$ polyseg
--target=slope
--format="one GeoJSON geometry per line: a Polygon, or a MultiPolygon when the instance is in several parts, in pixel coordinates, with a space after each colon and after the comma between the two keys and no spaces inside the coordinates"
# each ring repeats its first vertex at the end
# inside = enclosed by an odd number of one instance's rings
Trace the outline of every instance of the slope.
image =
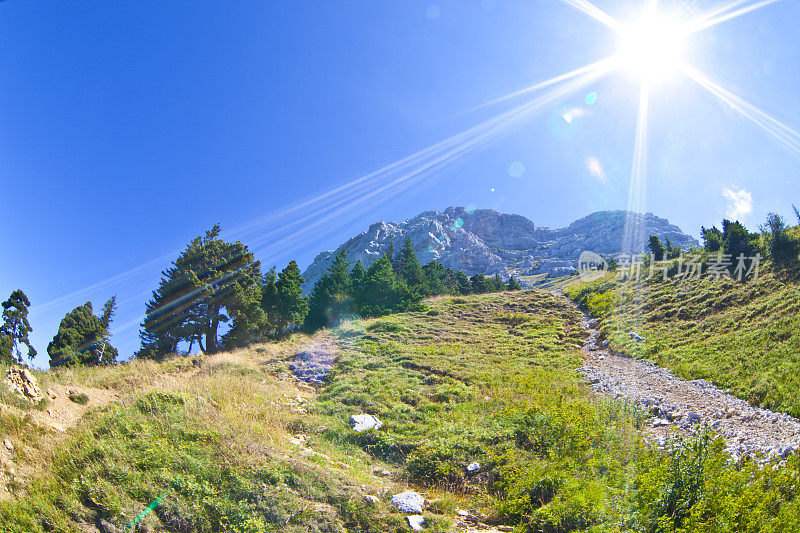
{"type": "Polygon", "coordinates": [[[576,283],[566,289],[566,293],[600,320],[601,339],[608,339],[612,349],[650,359],[686,379],[706,379],[752,404],[800,417],[800,376],[797,371],[800,358],[800,283],[766,271],[756,280],[743,284],[727,279],[662,279],[658,276],[636,282],[619,282],[603,280],[588,284],[576,283]],[[637,342],[630,337],[631,332],[637,332],[647,342],[637,342]]]}
{"type": "MultiPolygon", "coordinates": [[[[493,527],[495,531],[666,530],[712,530],[714,524],[727,523],[731,530],[796,530],[800,525],[795,486],[800,469],[795,455],[777,470],[752,464],[730,465],[722,443],[709,435],[661,449],[644,445],[638,431],[645,417],[632,405],[611,402],[593,395],[578,372],[586,336],[580,312],[566,300],[544,290],[430,299],[424,311],[346,323],[315,338],[298,335],[283,343],[256,345],[238,352],[197,358],[176,357],[161,363],[141,361],[107,367],[37,373],[43,388],[56,385],[110,389],[119,399],[106,406],[90,404],[82,420],[64,433],[35,425],[33,416],[0,411],[0,433],[12,444],[14,465],[27,465],[27,473],[8,482],[14,498],[0,503],[0,528],[4,531],[409,531],[409,521],[390,503],[393,496],[410,488],[425,497],[424,526],[427,531],[455,531],[493,527]],[[296,355],[314,353],[334,364],[318,389],[299,382],[291,372],[296,355]],[[382,427],[356,433],[349,418],[368,413],[383,421],[382,427]]],[[[30,414],[47,405],[16,407],[30,414]]]]}

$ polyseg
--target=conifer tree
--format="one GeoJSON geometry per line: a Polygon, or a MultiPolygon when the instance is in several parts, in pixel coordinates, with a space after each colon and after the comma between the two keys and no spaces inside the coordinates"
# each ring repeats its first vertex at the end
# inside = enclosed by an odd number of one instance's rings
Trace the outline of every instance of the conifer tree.
{"type": "Polygon", "coordinates": [[[277,336],[277,327],[279,312],[279,299],[278,290],[276,285],[277,277],[276,268],[272,267],[264,276],[263,282],[261,288],[261,307],[265,315],[265,335],[273,338],[277,336]]]}
{"type": "Polygon", "coordinates": [[[142,348],[137,355],[148,357],[161,357],[176,350],[179,342],[184,341],[200,343],[201,350],[213,353],[219,349],[218,330],[220,324],[230,321],[230,317],[243,316],[250,310],[257,310],[252,301],[258,301],[260,293],[252,288],[261,282],[260,264],[242,242],[229,243],[219,238],[220,228],[216,225],[204,236],[195,238],[167,270],[162,273],[162,279],[150,302],[146,306],[146,315],[141,334],[142,348]]]}
{"type": "Polygon", "coordinates": [[[312,331],[325,326],[329,326],[342,316],[353,312],[353,304],[351,296],[351,280],[348,270],[349,264],[345,251],[341,250],[328,270],[315,284],[309,300],[309,308],[304,325],[307,330],[312,331]]]}
{"type": "MultiPolygon", "coordinates": [[[[117,350],[108,343],[109,331],[103,324],[102,319],[94,315],[91,301],[74,309],[65,316],[60,323],[58,331],[47,347],[51,369],[62,366],[89,365],[94,365],[113,362],[116,358],[117,350]]],[[[110,327],[111,319],[110,314],[107,322],[110,327]]],[[[112,300],[105,303],[109,304],[112,300]]]]}
{"type": "Polygon", "coordinates": [[[278,275],[276,283],[276,287],[278,294],[278,309],[277,328],[279,336],[283,335],[290,325],[302,325],[308,310],[308,299],[302,295],[302,285],[304,282],[296,262],[293,259],[278,275]]]}
{"type": "Polygon", "coordinates": [[[709,252],[717,252],[722,249],[723,239],[723,234],[715,225],[710,228],[701,227],[701,233],[704,243],[704,249],[709,252]]]}
{"type": "Polygon", "coordinates": [[[456,273],[456,278],[458,293],[462,295],[467,295],[472,293],[472,285],[470,280],[464,272],[460,271],[456,273]]]}
{"type": "Polygon", "coordinates": [[[117,308],[117,298],[115,294],[105,302],[103,306],[103,310],[101,315],[99,319],[102,327],[109,331],[110,325],[114,318],[116,314],[117,308]]]}
{"type": "Polygon", "coordinates": [[[722,225],[722,232],[723,238],[722,247],[722,251],[733,259],[733,263],[730,268],[731,272],[735,269],[736,259],[741,253],[746,257],[753,257],[758,251],[758,235],[750,233],[743,224],[737,221],[733,222],[727,220],[723,220],[722,225]]]}
{"type": "Polygon", "coordinates": [[[472,288],[472,292],[477,294],[489,292],[490,288],[490,284],[483,274],[474,274],[470,279],[472,288]]]}
{"type": "Polygon", "coordinates": [[[501,291],[505,288],[505,285],[502,281],[499,274],[495,274],[492,285],[492,290],[496,292],[501,291]]]}
{"type": "Polygon", "coordinates": [[[652,255],[652,261],[661,261],[666,259],[666,251],[667,251],[660,241],[659,237],[656,235],[650,235],[649,240],[648,247],[650,248],[652,255]]]}
{"type": "Polygon", "coordinates": [[[506,289],[510,291],[514,291],[521,290],[522,288],[513,275],[509,279],[506,289]]]}
{"type": "Polygon", "coordinates": [[[398,277],[404,281],[412,292],[423,294],[424,290],[425,277],[411,242],[410,238],[406,238],[404,245],[399,254],[396,273],[398,277]]]}
{"type": "Polygon", "coordinates": [[[353,295],[358,292],[359,288],[363,282],[366,272],[360,260],[357,260],[356,264],[355,264],[350,273],[351,287],[351,292],[353,295]]]}
{"type": "Polygon", "coordinates": [[[0,360],[16,360],[21,363],[23,359],[20,345],[25,345],[27,349],[27,355],[30,360],[38,354],[29,341],[28,334],[33,331],[27,318],[30,301],[23,291],[18,289],[12,292],[9,298],[2,303],[3,313],[2,312],[3,323],[0,327],[0,360]]]}
{"type": "Polygon", "coordinates": [[[362,316],[378,316],[390,313],[401,309],[403,297],[404,284],[401,286],[395,275],[391,262],[385,254],[369,267],[365,275],[364,280],[356,297],[356,301],[362,316]]]}

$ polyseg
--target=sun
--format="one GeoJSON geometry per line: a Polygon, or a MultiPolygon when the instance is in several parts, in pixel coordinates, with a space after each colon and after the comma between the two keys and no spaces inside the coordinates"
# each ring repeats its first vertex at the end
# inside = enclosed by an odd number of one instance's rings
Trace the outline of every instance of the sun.
{"type": "Polygon", "coordinates": [[[678,71],[687,47],[688,32],[684,24],[664,14],[656,12],[648,12],[641,17],[626,25],[622,25],[618,30],[618,45],[616,59],[620,67],[649,85],[660,83],[669,79],[678,71]]]}

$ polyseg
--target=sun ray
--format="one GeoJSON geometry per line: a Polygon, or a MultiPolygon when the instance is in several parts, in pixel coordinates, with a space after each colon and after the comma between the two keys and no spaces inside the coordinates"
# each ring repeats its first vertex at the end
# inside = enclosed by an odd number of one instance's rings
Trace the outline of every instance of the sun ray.
{"type": "MultiPolygon", "coordinates": [[[[588,85],[607,73],[609,69],[594,69],[577,76],[533,99],[484,122],[399,161],[299,204],[267,218],[273,221],[276,227],[260,234],[248,242],[252,251],[261,257],[284,256],[304,247],[309,238],[318,238],[341,229],[344,224],[373,209],[377,205],[390,200],[400,193],[428,178],[434,178],[444,166],[455,164],[466,155],[485,146],[515,125],[520,124],[537,112],[546,108],[551,104],[588,85]],[[328,200],[317,208],[318,198],[328,200]],[[284,220],[293,213],[302,215],[284,220]],[[301,211],[309,206],[314,208],[307,212],[301,211]],[[270,243],[266,246],[258,246],[266,241],[270,243]]],[[[144,315],[134,320],[129,320],[114,331],[117,338],[132,334],[132,330],[142,322],[144,315]]],[[[145,297],[147,293],[143,292],[138,297],[145,297]]],[[[257,228],[250,227],[249,232],[257,228]]]]}
{"type": "Polygon", "coordinates": [[[616,31],[620,31],[623,25],[604,11],[587,0],[560,0],[564,3],[588,15],[597,21],[616,31]]]}
{"type": "Polygon", "coordinates": [[[782,0],[762,0],[740,8],[733,11],[729,11],[745,2],[742,0],[738,0],[720,8],[712,12],[701,16],[688,22],[687,28],[690,33],[694,33],[708,28],[752,12],[780,1],[782,0]]]}
{"type": "Polygon", "coordinates": [[[787,126],[750,103],[713,81],[707,76],[688,64],[683,64],[680,69],[691,79],[710,92],[720,100],[741,114],[776,140],[789,148],[800,155],[800,133],[787,126]]]}
{"type": "Polygon", "coordinates": [[[595,71],[602,73],[611,70],[615,65],[615,57],[609,57],[549,79],[535,84],[528,87],[484,103],[469,109],[459,114],[467,113],[473,111],[512,99],[522,95],[537,91],[567,80],[595,71]]]}
{"type": "Polygon", "coordinates": [[[644,82],[641,86],[635,135],[633,157],[629,187],[628,212],[623,235],[623,252],[627,254],[634,254],[639,252],[643,245],[643,236],[639,218],[634,215],[644,212],[645,206],[647,158],[647,126],[649,107],[650,86],[644,82]]]}
{"type": "MultiPolygon", "coordinates": [[[[646,237],[644,233],[644,221],[641,215],[645,214],[645,207],[647,179],[647,164],[648,118],[651,86],[643,82],[640,87],[640,93],[629,189],[629,196],[623,235],[622,252],[630,261],[638,263],[636,256],[643,250],[646,237]]],[[[643,292],[637,289],[637,285],[633,285],[633,291],[631,303],[633,307],[632,320],[624,325],[621,321],[619,326],[626,331],[637,331],[640,323],[641,312],[643,305],[643,292]]],[[[630,269],[632,279],[639,279],[640,274],[633,265],[630,269]]],[[[634,346],[634,356],[638,351],[638,346],[634,346]]]]}

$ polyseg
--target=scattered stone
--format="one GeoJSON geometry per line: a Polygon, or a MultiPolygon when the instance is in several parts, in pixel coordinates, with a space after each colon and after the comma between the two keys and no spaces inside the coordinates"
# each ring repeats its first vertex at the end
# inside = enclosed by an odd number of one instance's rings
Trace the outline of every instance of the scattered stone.
{"type": "Polygon", "coordinates": [[[13,451],[14,447],[10,440],[8,439],[4,439],[3,442],[4,447],[8,450],[11,451],[13,451]]]}
{"type": "Polygon", "coordinates": [[[467,472],[472,473],[477,472],[481,467],[480,463],[476,462],[471,462],[467,467],[467,472]]]}
{"type": "Polygon", "coordinates": [[[313,344],[306,347],[296,355],[293,361],[289,366],[294,375],[302,382],[318,385],[324,384],[324,380],[331,369],[335,360],[333,347],[326,344],[313,344]]]}
{"type": "Polygon", "coordinates": [[[420,531],[424,530],[425,518],[421,515],[408,515],[406,518],[412,530],[416,531],[420,531]]]}
{"type": "Polygon", "coordinates": [[[411,513],[418,514],[422,513],[424,504],[424,498],[419,493],[412,491],[405,491],[392,497],[391,502],[399,511],[406,513],[411,513]]]}
{"type": "Polygon", "coordinates": [[[633,340],[637,342],[643,342],[646,340],[638,334],[634,332],[630,332],[628,336],[633,340]]]}
{"type": "Polygon", "coordinates": [[[379,430],[383,424],[377,417],[368,414],[352,415],[350,419],[354,425],[353,429],[357,432],[362,432],[371,429],[379,430]]]}
{"type": "MultiPolygon", "coordinates": [[[[649,361],[639,360],[606,350],[592,353],[589,349],[600,334],[596,329],[589,329],[589,337],[584,348],[586,358],[580,371],[595,393],[629,403],[655,418],[644,428],[645,438],[663,448],[671,447],[675,441],[663,439],[666,433],[672,434],[675,428],[685,435],[696,435],[705,424],[726,440],[726,450],[734,463],[747,458],[766,464],[771,461],[776,465],[800,448],[800,421],[786,414],[751,406],[745,401],[730,395],[730,390],[722,391],[705,379],[691,380],[680,379],[667,369],[660,367],[649,361]]],[[[645,340],[633,331],[628,336],[638,342],[645,340]]],[[[588,318],[583,324],[588,328],[588,318]]]]}
{"type": "Polygon", "coordinates": [[[371,505],[376,505],[380,502],[379,498],[373,495],[365,495],[364,498],[365,502],[371,505]]]}
{"type": "Polygon", "coordinates": [[[309,436],[301,434],[299,434],[289,438],[290,443],[296,446],[304,446],[309,436]]]}

